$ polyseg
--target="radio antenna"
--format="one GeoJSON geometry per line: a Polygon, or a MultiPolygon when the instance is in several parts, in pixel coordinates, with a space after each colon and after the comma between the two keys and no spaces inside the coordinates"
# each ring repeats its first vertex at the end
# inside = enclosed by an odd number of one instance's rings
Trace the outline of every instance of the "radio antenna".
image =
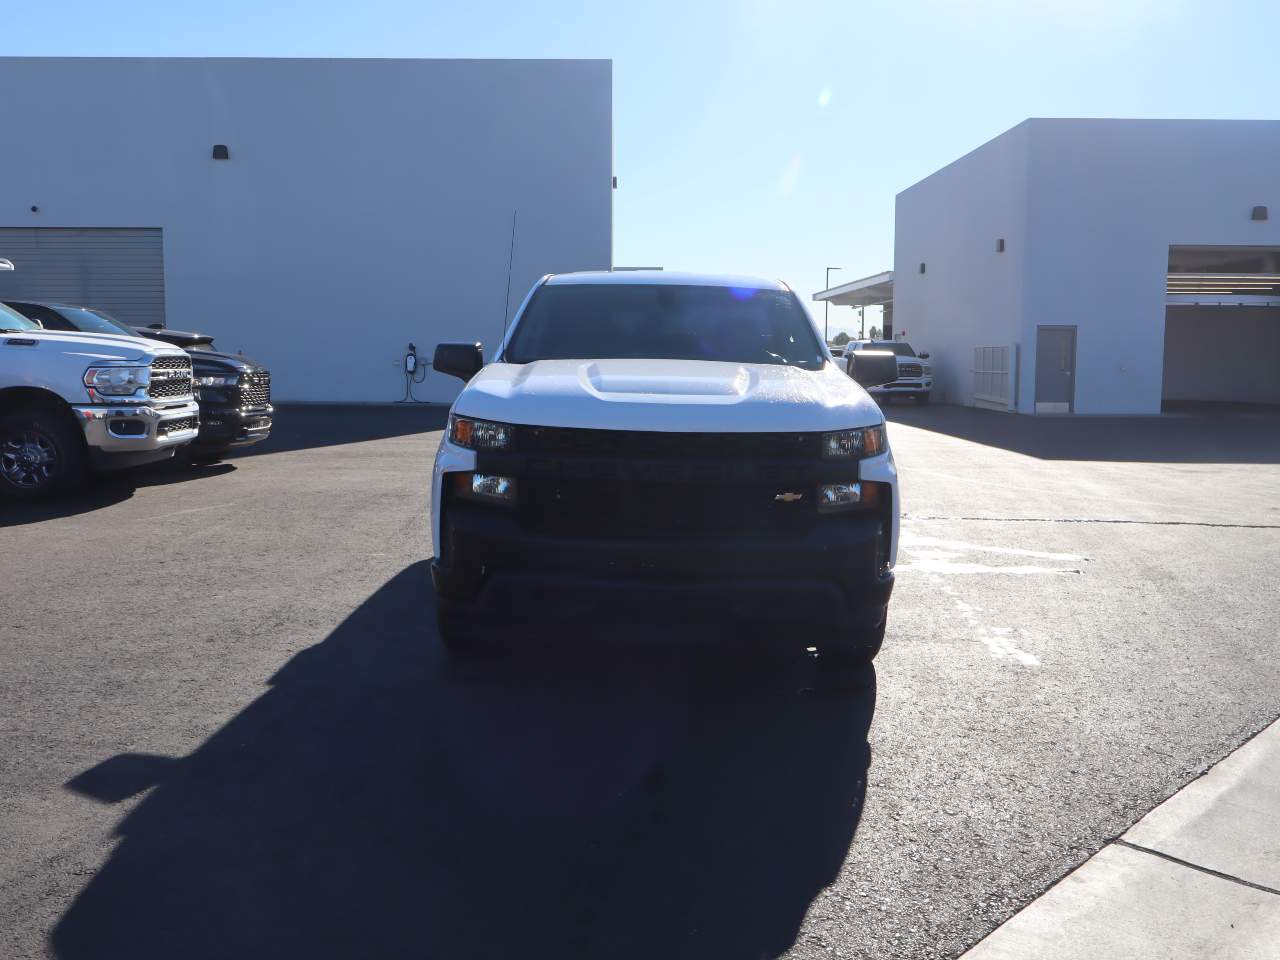
{"type": "Polygon", "coordinates": [[[509,254],[508,273],[505,298],[504,303],[503,326],[503,342],[505,340],[508,318],[509,304],[515,241],[518,209],[514,209],[513,213],[509,254]]]}

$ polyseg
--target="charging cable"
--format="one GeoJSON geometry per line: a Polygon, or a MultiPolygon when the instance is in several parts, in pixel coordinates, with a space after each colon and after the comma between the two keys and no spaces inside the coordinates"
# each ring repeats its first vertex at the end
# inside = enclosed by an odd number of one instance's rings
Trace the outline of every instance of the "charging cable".
{"type": "Polygon", "coordinates": [[[405,378],[405,396],[395,403],[425,403],[413,396],[412,386],[422,384],[425,380],[427,373],[427,367],[420,360],[417,354],[415,345],[411,341],[403,361],[403,370],[405,378]]]}

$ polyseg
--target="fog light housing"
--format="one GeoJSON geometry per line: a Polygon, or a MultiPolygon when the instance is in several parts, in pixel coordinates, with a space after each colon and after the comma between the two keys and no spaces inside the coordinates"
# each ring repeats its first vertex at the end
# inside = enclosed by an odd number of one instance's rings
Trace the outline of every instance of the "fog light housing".
{"type": "Polygon", "coordinates": [[[515,498],[515,479],[503,476],[476,473],[472,475],[471,488],[472,495],[501,500],[510,500],[515,498]]]}
{"type": "Polygon", "coordinates": [[[493,504],[513,506],[515,502],[517,489],[515,478],[497,475],[465,472],[453,473],[454,492],[462,499],[493,504]]]}
{"type": "Polygon", "coordinates": [[[862,498],[861,484],[857,482],[844,482],[821,485],[818,490],[818,502],[817,506],[820,513],[832,513],[845,511],[857,508],[861,504],[862,498]]]}

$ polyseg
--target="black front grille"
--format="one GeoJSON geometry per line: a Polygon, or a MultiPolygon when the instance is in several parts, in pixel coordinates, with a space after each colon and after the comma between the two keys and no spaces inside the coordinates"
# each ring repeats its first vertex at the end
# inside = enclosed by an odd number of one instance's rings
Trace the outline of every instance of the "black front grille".
{"type": "Polygon", "coordinates": [[[241,407],[260,407],[269,405],[271,401],[271,377],[268,371],[255,371],[243,375],[240,382],[241,390],[241,407]]]}
{"type": "Polygon", "coordinates": [[[170,434],[190,430],[195,430],[198,426],[198,419],[194,416],[190,417],[177,418],[160,422],[157,427],[157,436],[166,436],[170,434]]]}
{"type": "Polygon", "coordinates": [[[517,476],[519,518],[525,529],[597,537],[676,539],[705,536],[728,537],[804,532],[817,520],[816,494],[823,475],[856,476],[856,467],[822,461],[820,433],[692,433],[519,426],[515,427],[510,453],[480,453],[477,470],[517,476]]]}
{"type": "Polygon", "coordinates": [[[192,390],[192,365],[189,357],[158,357],[151,363],[151,381],[147,391],[149,398],[162,399],[191,396],[192,390]]]}
{"type": "Polygon", "coordinates": [[[531,531],[578,535],[656,539],[685,539],[706,536],[765,535],[809,530],[816,519],[816,487],[785,491],[774,484],[665,484],[521,478],[517,482],[521,524],[531,531]],[[800,500],[779,500],[779,495],[801,494],[800,500]]]}
{"type": "Polygon", "coordinates": [[[814,460],[820,455],[820,433],[678,433],[519,426],[514,432],[514,450],[522,454],[620,458],[630,460],[680,459],[735,460],[814,460]]]}
{"type": "Polygon", "coordinates": [[[923,367],[918,364],[900,364],[898,372],[900,378],[919,378],[923,376],[923,367]]]}

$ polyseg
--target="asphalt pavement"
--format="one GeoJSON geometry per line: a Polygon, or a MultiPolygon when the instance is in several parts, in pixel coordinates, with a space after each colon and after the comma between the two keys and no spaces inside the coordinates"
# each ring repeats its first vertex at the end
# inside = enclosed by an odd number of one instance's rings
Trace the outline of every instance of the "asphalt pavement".
{"type": "Polygon", "coordinates": [[[1280,660],[1274,656],[1280,560],[1280,418],[1269,416],[1053,419],[901,405],[888,409],[905,510],[898,582],[882,656],[844,691],[822,690],[809,657],[741,658],[734,628],[689,644],[679,631],[588,620],[568,641],[449,664],[434,635],[427,511],[429,467],[443,417],[439,408],[281,408],[276,436],[254,452],[208,468],[163,468],[106,480],[84,495],[35,506],[0,504],[0,957],[333,957],[956,957],[1280,714],[1280,660]]]}

